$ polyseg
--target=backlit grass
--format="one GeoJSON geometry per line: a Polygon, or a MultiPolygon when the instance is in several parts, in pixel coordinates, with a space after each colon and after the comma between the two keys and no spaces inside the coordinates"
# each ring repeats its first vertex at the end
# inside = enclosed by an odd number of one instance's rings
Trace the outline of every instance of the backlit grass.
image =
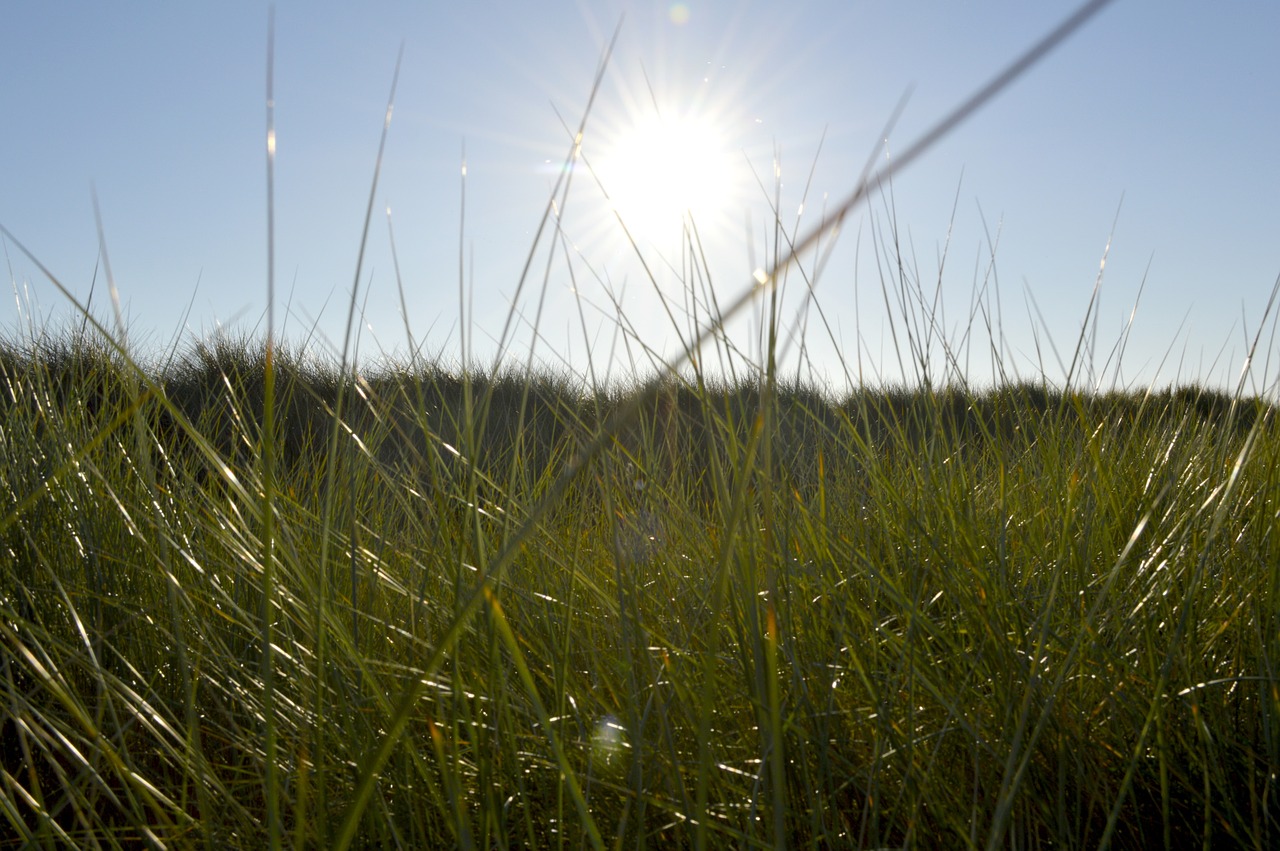
{"type": "MultiPolygon", "coordinates": [[[[1277,441],[1268,404],[1199,391],[1083,396],[1024,384],[983,393],[863,391],[833,403],[798,388],[763,395],[758,385],[664,388],[537,522],[499,577],[490,572],[498,554],[620,398],[595,399],[565,381],[388,368],[356,385],[334,455],[324,439],[341,374],[281,357],[273,617],[276,718],[284,835],[305,845],[332,841],[410,683],[421,684],[357,827],[363,844],[578,845],[592,835],[661,844],[772,843],[865,846],[1059,842],[1070,845],[1229,842],[1266,846],[1275,838],[1277,535],[1277,441]],[[458,420],[461,393],[492,403],[475,424],[458,420]]],[[[84,343],[4,349],[3,807],[11,836],[56,845],[261,841],[264,831],[260,432],[261,353],[247,342],[194,349],[161,374],[137,376],[105,347],[84,343]]]]}

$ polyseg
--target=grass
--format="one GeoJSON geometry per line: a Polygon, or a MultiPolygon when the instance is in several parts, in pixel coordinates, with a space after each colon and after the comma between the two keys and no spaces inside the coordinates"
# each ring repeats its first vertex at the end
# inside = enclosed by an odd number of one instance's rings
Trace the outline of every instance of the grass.
{"type": "MultiPolygon", "coordinates": [[[[597,399],[564,380],[388,368],[355,386],[335,454],[325,441],[343,374],[285,355],[276,362],[280,412],[273,587],[275,694],[283,831],[296,845],[328,844],[339,832],[370,757],[401,722],[355,835],[368,844],[577,846],[593,836],[639,844],[936,845],[1097,845],[1108,835],[1119,848],[1206,841],[1268,847],[1275,841],[1277,503],[1280,445],[1268,403],[1194,390],[1085,396],[1027,384],[983,392],[862,390],[834,403],[802,389],[670,384],[526,533],[501,577],[493,563],[600,421],[644,391],[597,399]],[[457,417],[467,389],[491,411],[471,424],[457,417]],[[402,722],[397,701],[413,683],[418,694],[402,722]]],[[[106,346],[48,344],[3,352],[4,424],[4,810],[13,837],[48,845],[261,842],[265,836],[260,441],[261,347],[226,341],[194,350],[143,381],[106,346]]]]}
{"type": "MultiPolygon", "coordinates": [[[[355,370],[346,354],[328,361],[303,346],[225,337],[189,343],[150,363],[87,317],[79,330],[19,335],[0,344],[0,847],[269,846],[318,847],[1274,847],[1279,841],[1280,690],[1273,662],[1280,650],[1280,439],[1269,399],[1199,387],[1081,392],[1079,373],[975,387],[935,328],[930,300],[907,278],[888,228],[881,284],[917,380],[911,388],[862,385],[840,397],[779,375],[782,321],[762,286],[735,304],[764,295],[765,356],[752,361],[722,331],[729,315],[692,282],[708,280],[690,228],[688,302],[713,320],[682,361],[617,385],[510,364],[483,369],[415,358],[355,370]]],[[[774,274],[814,275],[779,250],[774,274]]],[[[778,244],[802,244],[778,222],[778,244]]]]}

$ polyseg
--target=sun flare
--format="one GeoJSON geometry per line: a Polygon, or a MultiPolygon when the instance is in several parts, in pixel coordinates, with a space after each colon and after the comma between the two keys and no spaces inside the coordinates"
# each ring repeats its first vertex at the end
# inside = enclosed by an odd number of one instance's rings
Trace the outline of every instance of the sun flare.
{"type": "Polygon", "coordinates": [[[719,224],[730,211],[735,199],[734,159],[726,136],[710,120],[693,117],[653,117],[636,122],[613,140],[596,170],[613,209],[633,236],[655,242],[678,236],[684,223],[690,219],[701,228],[719,224]]]}

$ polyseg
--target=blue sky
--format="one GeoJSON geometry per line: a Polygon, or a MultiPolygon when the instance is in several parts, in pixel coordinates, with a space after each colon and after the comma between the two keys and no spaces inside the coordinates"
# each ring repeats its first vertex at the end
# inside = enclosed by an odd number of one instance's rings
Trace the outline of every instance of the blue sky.
{"type": "MultiPolygon", "coordinates": [[[[277,3],[275,48],[277,329],[320,352],[340,351],[388,90],[401,44],[404,58],[359,288],[361,358],[406,352],[406,332],[389,239],[388,207],[414,342],[454,363],[465,326],[476,358],[491,359],[507,316],[520,318],[507,358],[562,371],[648,369],[643,347],[670,358],[691,326],[690,292],[730,303],[773,254],[774,155],[780,154],[782,222],[804,233],[854,187],[869,155],[882,164],[1074,8],[1070,2],[568,2],[520,3],[277,3]],[[609,38],[621,19],[621,34],[586,126],[582,152],[593,165],[642,174],[617,155],[654,111],[705,126],[728,165],[700,224],[711,282],[698,284],[682,266],[678,220],[665,229],[631,208],[646,261],[675,318],[675,329],[586,169],[579,166],[563,212],[564,241],[532,242],[609,38]],[[459,243],[471,315],[459,320],[459,243]],[[885,141],[883,127],[909,88],[906,110],[885,141]],[[534,274],[517,301],[517,281],[532,248],[534,274]]],[[[1091,338],[1093,379],[1130,385],[1234,381],[1280,269],[1280,108],[1279,4],[1119,1],[919,161],[843,225],[814,292],[832,334],[811,306],[804,326],[801,278],[791,276],[782,303],[783,327],[807,327],[803,340],[783,344],[786,368],[839,390],[850,380],[881,383],[919,375],[904,339],[933,340],[930,372],[942,376],[944,338],[970,381],[983,386],[998,378],[977,300],[998,320],[1004,373],[1059,381],[1076,345],[1108,238],[1112,240],[1091,338]],[[917,293],[936,319],[904,320],[895,305],[901,284],[880,285],[891,221],[917,293]],[[1119,370],[1112,356],[1143,288],[1119,370]]],[[[267,3],[171,4],[21,3],[6,12],[6,48],[0,52],[0,219],[83,303],[99,256],[91,199],[96,187],[110,260],[133,345],[155,350],[219,332],[262,333],[266,317],[265,82],[267,3]]],[[[11,244],[5,246],[12,293],[0,309],[5,334],[67,327],[75,310],[11,244]]],[[[731,331],[745,358],[760,356],[751,317],[731,331]]],[[[1267,337],[1251,390],[1269,388],[1276,371],[1267,337]]],[[[99,279],[92,310],[109,321],[104,282],[99,279]]],[[[678,180],[695,183],[706,169],[697,164],[678,180]]]]}

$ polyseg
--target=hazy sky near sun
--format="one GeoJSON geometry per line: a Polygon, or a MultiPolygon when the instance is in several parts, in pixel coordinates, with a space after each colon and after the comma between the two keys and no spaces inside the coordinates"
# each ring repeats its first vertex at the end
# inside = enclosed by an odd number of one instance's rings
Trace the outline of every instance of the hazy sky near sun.
{"type": "MultiPolygon", "coordinates": [[[[855,186],[870,156],[879,167],[1074,9],[1076,2],[834,2],[551,0],[542,3],[278,2],[275,17],[277,330],[324,352],[341,350],[387,98],[401,44],[403,61],[356,294],[361,358],[407,351],[405,320],[424,351],[456,362],[463,326],[478,357],[491,358],[508,315],[517,316],[509,359],[559,369],[647,367],[643,347],[673,357],[712,293],[724,307],[777,252],[770,202],[776,195],[786,231],[804,233],[855,186]],[[582,152],[608,184],[637,195],[629,215],[655,283],[647,280],[588,170],[578,166],[562,214],[563,239],[534,236],[587,104],[597,66],[619,20],[621,33],[586,123],[582,152]],[[694,188],[710,280],[689,270],[678,221],[660,229],[642,195],[656,185],[669,197],[694,188]],[[701,134],[656,173],[635,159],[670,142],[642,136],[656,112],[701,134]],[[459,246],[470,314],[460,323],[459,246]],[[885,139],[884,125],[908,90],[905,112],[885,139]]],[[[930,372],[942,376],[944,340],[972,382],[992,382],[991,335],[997,335],[1006,372],[1063,380],[1110,239],[1088,362],[1107,383],[1233,382],[1280,270],[1280,52],[1280,3],[1120,0],[851,215],[828,254],[806,315],[804,279],[792,273],[782,301],[783,329],[807,329],[783,348],[787,367],[839,389],[850,377],[875,383],[919,375],[906,340],[930,341],[930,372]],[[907,281],[888,254],[895,225],[907,281]],[[1127,340],[1118,372],[1111,349],[1127,340]]],[[[91,201],[96,188],[109,258],[132,342],[155,349],[225,330],[264,334],[267,300],[265,98],[268,4],[255,2],[189,4],[71,2],[11,4],[0,59],[0,220],[76,297],[111,322],[91,201]]],[[[69,326],[75,310],[29,259],[4,243],[13,292],[0,312],[8,336],[69,326]]],[[[734,328],[744,357],[758,357],[751,318],[734,328]]],[[[1269,353],[1254,382],[1258,391],[1276,378],[1269,353]]]]}

